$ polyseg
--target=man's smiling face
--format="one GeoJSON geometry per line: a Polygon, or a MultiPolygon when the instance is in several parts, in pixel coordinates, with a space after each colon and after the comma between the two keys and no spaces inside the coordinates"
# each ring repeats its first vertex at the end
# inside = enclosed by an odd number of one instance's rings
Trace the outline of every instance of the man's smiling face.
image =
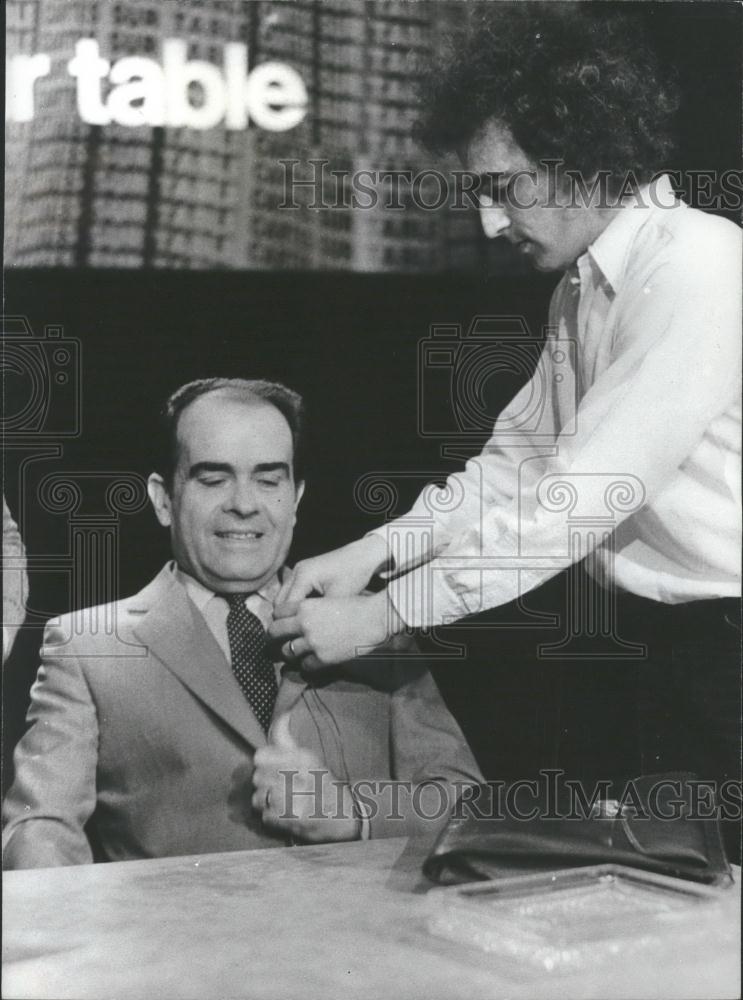
{"type": "Polygon", "coordinates": [[[169,527],[173,554],[180,567],[211,590],[227,593],[257,590],[267,583],[285,562],[292,539],[297,507],[303,491],[303,484],[295,484],[292,471],[293,447],[291,430],[284,416],[272,404],[221,390],[199,397],[181,413],[177,427],[177,460],[171,488],[168,492],[159,476],[150,476],[150,494],[160,523],[169,527]]]}
{"type": "Polygon", "coordinates": [[[490,238],[503,236],[540,271],[562,270],[568,267],[583,253],[594,238],[595,219],[590,209],[582,206],[570,206],[555,188],[555,172],[531,161],[516,142],[508,128],[495,120],[490,120],[478,130],[461,154],[466,169],[479,175],[482,181],[479,198],[481,220],[485,234],[490,238]]]}

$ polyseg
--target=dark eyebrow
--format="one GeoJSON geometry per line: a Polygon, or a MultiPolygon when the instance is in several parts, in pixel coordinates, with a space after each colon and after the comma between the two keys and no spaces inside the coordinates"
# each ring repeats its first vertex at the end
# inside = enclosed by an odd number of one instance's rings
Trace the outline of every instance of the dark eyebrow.
{"type": "Polygon", "coordinates": [[[288,463],[283,462],[275,462],[271,463],[261,463],[255,466],[253,471],[256,473],[262,473],[276,471],[280,471],[288,475],[290,471],[288,463]]]}
{"type": "MultiPolygon", "coordinates": [[[[219,463],[203,461],[194,464],[189,470],[189,478],[196,478],[200,475],[208,473],[234,474],[234,470],[232,466],[226,463],[219,463]]],[[[290,469],[288,464],[284,462],[259,463],[251,470],[255,474],[277,471],[283,472],[284,474],[289,475],[290,469]]]]}
{"type": "Polygon", "coordinates": [[[191,466],[189,470],[189,478],[195,478],[204,473],[223,473],[230,474],[234,471],[229,464],[223,463],[217,463],[202,461],[191,466]]]}

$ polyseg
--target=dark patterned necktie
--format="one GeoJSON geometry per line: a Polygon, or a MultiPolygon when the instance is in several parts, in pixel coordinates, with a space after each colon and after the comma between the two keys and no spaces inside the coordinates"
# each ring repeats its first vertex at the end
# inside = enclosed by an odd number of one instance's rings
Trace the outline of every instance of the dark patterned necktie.
{"type": "Polygon", "coordinates": [[[264,730],[267,731],[271,720],[278,689],[274,666],[266,652],[266,633],[259,619],[245,607],[246,594],[223,595],[229,606],[227,626],[232,669],[243,693],[264,730]]]}

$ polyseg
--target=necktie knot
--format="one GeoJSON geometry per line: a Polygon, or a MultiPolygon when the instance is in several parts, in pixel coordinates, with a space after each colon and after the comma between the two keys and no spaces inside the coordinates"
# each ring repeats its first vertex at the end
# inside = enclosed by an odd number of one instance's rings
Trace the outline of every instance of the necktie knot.
{"type": "Polygon", "coordinates": [[[220,595],[227,603],[231,611],[232,610],[240,610],[244,605],[246,599],[250,596],[252,592],[244,592],[242,593],[229,593],[220,595]]]}

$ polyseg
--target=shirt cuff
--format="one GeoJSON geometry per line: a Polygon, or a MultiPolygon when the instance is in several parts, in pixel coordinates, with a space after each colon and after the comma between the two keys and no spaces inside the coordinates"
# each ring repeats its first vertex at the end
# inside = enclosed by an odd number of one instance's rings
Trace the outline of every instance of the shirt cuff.
{"type": "Polygon", "coordinates": [[[380,538],[386,544],[388,556],[388,567],[377,575],[380,579],[386,580],[431,560],[434,555],[434,532],[431,523],[423,525],[412,522],[406,523],[406,518],[401,518],[366,533],[380,538]]]}
{"type": "Polygon", "coordinates": [[[433,560],[389,582],[387,588],[388,597],[402,620],[408,627],[418,629],[447,624],[485,609],[482,598],[482,570],[457,571],[457,589],[453,588],[447,580],[447,571],[433,560]]]}

